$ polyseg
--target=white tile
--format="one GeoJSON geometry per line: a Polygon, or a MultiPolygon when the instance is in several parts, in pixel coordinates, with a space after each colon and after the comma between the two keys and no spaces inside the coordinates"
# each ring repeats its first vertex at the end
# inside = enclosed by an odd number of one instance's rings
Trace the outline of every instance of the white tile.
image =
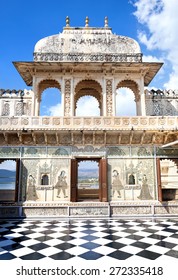
{"type": "Polygon", "coordinates": [[[81,247],[75,247],[71,248],[64,251],[70,254],[78,256],[78,255],[88,252],[89,250],[85,248],[81,247]]]}
{"type": "Polygon", "coordinates": [[[1,255],[8,252],[9,251],[3,250],[5,249],[0,248],[0,255],[1,255]]]}
{"type": "Polygon", "coordinates": [[[50,256],[51,255],[56,254],[62,251],[62,250],[59,249],[54,247],[48,247],[50,248],[45,248],[41,250],[40,250],[37,252],[46,256],[50,256]]]}
{"type": "Polygon", "coordinates": [[[54,232],[56,233],[51,233],[47,235],[50,237],[55,238],[59,238],[65,236],[65,234],[60,232],[54,232]]]}
{"type": "Polygon", "coordinates": [[[23,236],[22,234],[18,233],[14,233],[16,232],[9,234],[3,236],[6,238],[10,239],[17,238],[23,236]]]}
{"type": "Polygon", "coordinates": [[[156,244],[158,241],[158,239],[151,238],[147,237],[144,238],[139,241],[150,244],[156,244]]]}
{"type": "Polygon", "coordinates": [[[119,231],[121,232],[116,232],[112,234],[119,237],[126,237],[132,234],[130,233],[126,233],[128,232],[119,231]]]}
{"type": "Polygon", "coordinates": [[[75,232],[77,233],[73,233],[69,235],[73,237],[80,238],[88,235],[85,233],[79,232],[75,232]]]}
{"type": "Polygon", "coordinates": [[[129,245],[135,242],[135,240],[123,237],[124,238],[121,238],[117,241],[120,243],[126,244],[129,245]]]}
{"type": "Polygon", "coordinates": [[[70,243],[74,245],[81,245],[86,243],[89,242],[83,239],[72,239],[74,240],[70,240],[70,243]]]}
{"type": "Polygon", "coordinates": [[[13,250],[12,254],[13,252],[13,256],[14,255],[18,257],[20,257],[34,252],[35,251],[29,248],[25,247],[24,248],[16,249],[18,250],[13,250]]]}
{"type": "Polygon", "coordinates": [[[128,229],[134,230],[141,231],[145,229],[144,227],[139,226],[135,225],[137,226],[133,226],[128,229]]]}
{"type": "Polygon", "coordinates": [[[104,245],[109,243],[113,241],[108,239],[103,238],[99,238],[93,241],[95,242],[95,243],[100,245],[104,245]]]}
{"type": "Polygon", "coordinates": [[[152,233],[144,231],[139,231],[133,234],[136,235],[144,237],[147,237],[151,235],[152,235],[152,233]]]}
{"type": "Polygon", "coordinates": [[[148,246],[147,250],[153,252],[161,254],[164,254],[166,253],[171,249],[163,247],[155,245],[153,245],[149,247],[148,246]]]}
{"type": "Polygon", "coordinates": [[[90,235],[98,237],[104,237],[108,235],[109,234],[101,232],[97,232],[90,235]]]}
{"type": "Polygon", "coordinates": [[[168,242],[173,243],[177,245],[178,245],[178,239],[176,238],[170,237],[168,237],[163,240],[166,242],[168,242]]]}
{"type": "Polygon", "coordinates": [[[40,241],[34,239],[30,239],[28,240],[22,241],[20,244],[27,247],[40,243],[40,241]]]}
{"type": "Polygon", "coordinates": [[[48,240],[44,242],[43,243],[50,246],[54,246],[58,245],[62,243],[63,243],[65,242],[59,239],[51,239],[49,240],[48,240]]]}
{"type": "Polygon", "coordinates": [[[157,235],[159,235],[167,237],[171,236],[173,233],[171,232],[161,231],[156,232],[157,235]]]}
{"type": "Polygon", "coordinates": [[[38,238],[44,236],[44,234],[38,233],[30,233],[32,234],[28,234],[27,237],[31,238],[35,238],[33,239],[38,238]]]}
{"type": "Polygon", "coordinates": [[[99,247],[92,250],[93,251],[100,254],[107,255],[117,250],[113,248],[111,248],[103,245],[99,247]]]}
{"type": "Polygon", "coordinates": [[[144,250],[141,248],[140,248],[130,245],[127,246],[123,246],[125,247],[119,249],[119,250],[127,253],[136,254],[144,250]]]}

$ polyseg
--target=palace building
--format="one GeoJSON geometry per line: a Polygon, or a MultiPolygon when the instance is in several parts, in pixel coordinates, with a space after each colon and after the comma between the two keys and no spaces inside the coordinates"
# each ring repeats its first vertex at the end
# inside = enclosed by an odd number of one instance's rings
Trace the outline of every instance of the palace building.
{"type": "Polygon", "coordinates": [[[103,27],[90,27],[88,16],[83,27],[70,27],[70,18],[66,17],[66,25],[61,33],[41,39],[35,44],[33,61],[27,62],[12,62],[30,90],[0,90],[0,217],[75,217],[144,216],[174,215],[178,213],[178,150],[176,145],[178,137],[178,90],[152,90],[144,89],[150,84],[164,63],[142,61],[142,54],[139,44],[131,38],[113,34],[106,16],[103,27]],[[47,115],[40,116],[40,108],[43,92],[50,88],[57,89],[61,101],[62,115],[51,116],[47,115]],[[130,89],[130,94],[134,96],[135,115],[119,115],[117,109],[123,97],[120,90],[124,88],[130,89]],[[98,115],[81,115],[77,113],[81,99],[89,97],[98,104],[98,115]]]}

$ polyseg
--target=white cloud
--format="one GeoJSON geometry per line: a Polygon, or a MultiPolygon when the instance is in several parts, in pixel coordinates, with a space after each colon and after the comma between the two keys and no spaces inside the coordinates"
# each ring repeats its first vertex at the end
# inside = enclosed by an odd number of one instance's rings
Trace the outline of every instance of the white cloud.
{"type": "Polygon", "coordinates": [[[81,98],[80,98],[77,103],[76,114],[76,116],[98,116],[100,115],[100,111],[99,106],[97,99],[91,96],[85,96],[81,98]]]}
{"type": "Polygon", "coordinates": [[[62,109],[62,105],[63,104],[59,103],[53,106],[49,107],[48,112],[49,110],[49,115],[52,116],[62,116],[63,114],[62,109]]]}
{"type": "Polygon", "coordinates": [[[0,165],[0,169],[4,169],[12,171],[15,171],[16,169],[16,162],[12,160],[5,160],[7,161],[3,161],[0,165]]]}
{"type": "Polygon", "coordinates": [[[167,78],[167,81],[164,85],[164,87],[173,89],[178,88],[178,79],[176,79],[176,75],[178,77],[178,41],[177,31],[178,23],[178,5],[177,0],[138,0],[133,3],[136,8],[136,12],[134,13],[140,23],[142,24],[143,30],[140,30],[138,36],[141,43],[145,44],[148,50],[157,50],[162,51],[163,58],[170,63],[172,71],[167,78]]]}
{"type": "Polygon", "coordinates": [[[116,115],[119,116],[136,116],[136,104],[134,100],[135,99],[134,94],[130,89],[124,88],[120,88],[122,89],[117,90],[116,99],[116,115]]]}

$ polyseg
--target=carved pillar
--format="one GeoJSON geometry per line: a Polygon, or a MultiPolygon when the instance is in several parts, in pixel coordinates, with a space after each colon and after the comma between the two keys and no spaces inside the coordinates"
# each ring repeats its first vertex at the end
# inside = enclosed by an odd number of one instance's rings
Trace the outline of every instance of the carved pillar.
{"type": "Polygon", "coordinates": [[[66,79],[64,82],[64,116],[70,116],[71,110],[71,102],[70,98],[71,94],[71,81],[70,79],[66,79]]]}
{"type": "Polygon", "coordinates": [[[113,114],[113,97],[112,93],[113,87],[112,79],[106,79],[106,116],[112,116],[113,114]]]}
{"type": "Polygon", "coordinates": [[[140,104],[141,108],[140,107],[141,114],[142,116],[146,116],[146,106],[145,99],[144,84],[144,79],[143,76],[140,82],[140,98],[141,96],[140,100],[140,104]]]}

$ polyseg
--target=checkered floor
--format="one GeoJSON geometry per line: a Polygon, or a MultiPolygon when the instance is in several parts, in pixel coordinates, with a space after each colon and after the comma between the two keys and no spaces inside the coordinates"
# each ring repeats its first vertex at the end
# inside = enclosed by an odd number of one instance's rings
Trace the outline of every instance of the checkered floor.
{"type": "Polygon", "coordinates": [[[9,260],[13,259],[30,260],[38,260],[48,258],[55,260],[66,260],[74,258],[89,260],[97,260],[106,257],[112,260],[114,259],[119,260],[131,259],[136,256],[136,258],[154,260],[162,258],[171,259],[178,259],[178,218],[176,219],[132,219],[128,220],[118,219],[95,219],[53,220],[36,220],[0,221],[0,260],[9,260]]]}

